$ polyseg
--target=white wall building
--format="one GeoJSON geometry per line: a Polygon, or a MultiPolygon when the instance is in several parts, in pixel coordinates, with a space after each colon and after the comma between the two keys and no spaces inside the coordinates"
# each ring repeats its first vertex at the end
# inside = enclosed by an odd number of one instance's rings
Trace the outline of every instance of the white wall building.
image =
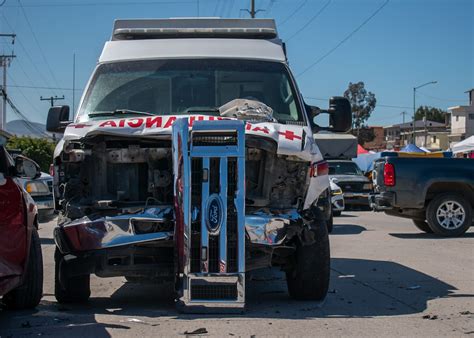
{"type": "Polygon", "coordinates": [[[449,136],[449,140],[451,144],[461,141],[473,135],[474,135],[474,88],[467,91],[466,93],[469,93],[469,106],[457,106],[448,108],[448,110],[451,115],[451,133],[449,136]]]}

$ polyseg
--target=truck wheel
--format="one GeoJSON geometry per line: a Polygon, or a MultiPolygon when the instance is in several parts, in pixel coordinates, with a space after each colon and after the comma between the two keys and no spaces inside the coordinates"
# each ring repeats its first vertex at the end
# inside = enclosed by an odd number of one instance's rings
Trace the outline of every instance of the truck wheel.
{"type": "Polygon", "coordinates": [[[433,231],[429,226],[427,222],[423,220],[416,220],[414,219],[412,220],[415,226],[420,230],[426,233],[433,233],[433,231]]]}
{"type": "Polygon", "coordinates": [[[28,263],[25,277],[23,285],[11,291],[3,297],[3,301],[7,308],[14,309],[20,309],[33,308],[37,306],[41,300],[43,288],[43,264],[40,240],[37,230],[33,228],[29,254],[28,263]]]}
{"type": "Polygon", "coordinates": [[[470,202],[460,195],[453,193],[447,193],[436,196],[429,204],[426,212],[427,222],[434,233],[442,236],[451,237],[459,236],[465,233],[472,224],[472,208],[470,202]]]}
{"type": "Polygon", "coordinates": [[[64,260],[63,255],[59,251],[57,247],[55,250],[55,298],[60,303],[75,303],[86,302],[90,296],[90,275],[84,275],[68,277],[64,272],[64,260]]]}
{"type": "Polygon", "coordinates": [[[294,269],[286,274],[287,285],[290,296],[297,300],[323,300],[326,296],[329,287],[330,271],[330,254],[329,239],[326,225],[324,221],[319,221],[316,229],[312,229],[316,243],[309,245],[298,244],[295,252],[296,263],[294,269]]]}

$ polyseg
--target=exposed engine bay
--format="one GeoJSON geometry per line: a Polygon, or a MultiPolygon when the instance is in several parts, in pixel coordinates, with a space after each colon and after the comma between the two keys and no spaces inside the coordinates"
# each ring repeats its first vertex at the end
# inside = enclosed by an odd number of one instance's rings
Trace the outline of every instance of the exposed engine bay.
{"type": "MultiPolygon", "coordinates": [[[[91,217],[98,216],[134,213],[146,207],[169,205],[173,204],[172,165],[171,142],[166,140],[151,140],[123,139],[115,137],[98,136],[81,143],[71,142],[66,150],[56,160],[59,176],[57,184],[59,193],[58,200],[65,219],[75,219],[87,216],[91,217]]],[[[249,137],[247,141],[246,152],[246,206],[248,210],[261,208],[282,209],[298,209],[302,207],[309,179],[308,173],[310,164],[297,158],[276,154],[277,147],[274,141],[249,137]]]]}

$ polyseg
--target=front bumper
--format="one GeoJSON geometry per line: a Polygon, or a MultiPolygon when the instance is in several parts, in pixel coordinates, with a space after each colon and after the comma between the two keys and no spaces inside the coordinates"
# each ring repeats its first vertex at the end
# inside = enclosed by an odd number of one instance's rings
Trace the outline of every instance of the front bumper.
{"type": "Polygon", "coordinates": [[[53,195],[48,195],[46,196],[36,196],[32,197],[35,202],[35,203],[37,206],[39,211],[46,210],[51,210],[51,212],[54,208],[54,202],[53,195]]]}
{"type": "MultiPolygon", "coordinates": [[[[138,244],[161,241],[168,242],[174,240],[174,214],[171,207],[153,207],[145,210],[139,214],[122,215],[111,217],[104,217],[93,220],[86,217],[62,224],[55,228],[54,234],[55,242],[62,253],[77,253],[128,246],[138,244]],[[162,228],[167,230],[148,233],[139,233],[139,225],[144,223],[152,224],[157,228],[162,228]]],[[[303,223],[307,222],[296,209],[278,210],[261,209],[256,211],[250,212],[245,215],[245,224],[246,236],[250,244],[272,246],[282,245],[303,228],[303,223]]],[[[196,211],[192,216],[194,220],[200,219],[200,215],[196,211]]]]}
{"type": "Polygon", "coordinates": [[[369,192],[344,192],[344,196],[345,204],[348,205],[352,205],[369,206],[369,192]]]}

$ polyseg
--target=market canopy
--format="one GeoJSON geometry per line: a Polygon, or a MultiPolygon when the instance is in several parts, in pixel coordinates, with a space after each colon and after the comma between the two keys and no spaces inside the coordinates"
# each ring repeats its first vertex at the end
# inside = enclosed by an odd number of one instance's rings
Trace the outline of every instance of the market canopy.
{"type": "Polygon", "coordinates": [[[460,142],[453,145],[452,149],[453,153],[470,152],[474,152],[474,135],[460,142]]]}
{"type": "Polygon", "coordinates": [[[357,148],[357,152],[358,156],[360,154],[365,154],[370,152],[364,148],[359,144],[358,144],[357,148]]]}
{"type": "Polygon", "coordinates": [[[363,154],[359,154],[357,157],[352,159],[353,163],[354,161],[364,173],[370,172],[373,168],[373,164],[376,159],[380,158],[382,153],[381,152],[375,153],[371,153],[370,152],[363,154]]]}
{"type": "Polygon", "coordinates": [[[421,153],[425,153],[425,151],[424,151],[418,147],[414,144],[408,144],[399,151],[401,152],[408,152],[421,153]]]}

